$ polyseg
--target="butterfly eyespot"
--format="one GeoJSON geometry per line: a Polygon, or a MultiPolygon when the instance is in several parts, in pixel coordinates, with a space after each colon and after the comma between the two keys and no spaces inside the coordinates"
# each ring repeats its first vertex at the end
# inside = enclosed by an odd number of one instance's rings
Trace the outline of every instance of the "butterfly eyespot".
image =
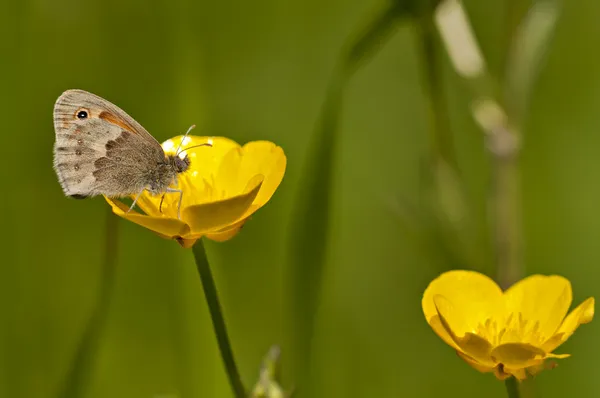
{"type": "Polygon", "coordinates": [[[76,117],[81,120],[88,118],[89,114],[88,110],[83,108],[80,108],[76,113],[76,117]]]}
{"type": "Polygon", "coordinates": [[[79,165],[75,165],[74,168],[77,172],[80,168],[80,166],[79,165]]]}

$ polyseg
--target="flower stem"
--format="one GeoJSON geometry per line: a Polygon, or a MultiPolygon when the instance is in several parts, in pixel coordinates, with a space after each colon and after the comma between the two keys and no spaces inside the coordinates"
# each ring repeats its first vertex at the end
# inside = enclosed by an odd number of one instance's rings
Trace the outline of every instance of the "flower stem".
{"type": "Polygon", "coordinates": [[[509,398],[520,398],[520,395],[518,383],[515,377],[509,377],[505,382],[505,383],[507,394],[509,398]]]}
{"type": "Polygon", "coordinates": [[[219,301],[218,294],[214,280],[206,254],[202,239],[199,239],[193,247],[193,251],[196,264],[203,287],[204,293],[211,317],[214,331],[216,336],[219,349],[231,387],[234,393],[235,398],[246,398],[246,393],[234,357],[232,348],[229,339],[221,306],[219,301]]]}

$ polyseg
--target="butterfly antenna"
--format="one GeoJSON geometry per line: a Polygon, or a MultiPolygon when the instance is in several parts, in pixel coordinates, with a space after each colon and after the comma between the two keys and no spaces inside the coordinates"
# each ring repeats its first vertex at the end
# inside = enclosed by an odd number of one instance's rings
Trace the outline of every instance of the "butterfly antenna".
{"type": "Polygon", "coordinates": [[[191,130],[195,128],[197,126],[193,125],[191,126],[190,126],[184,136],[181,140],[181,141],[178,147],[176,152],[176,156],[179,155],[180,151],[181,148],[184,142],[186,137],[187,137],[191,130]]]}
{"type": "Polygon", "coordinates": [[[183,148],[182,152],[193,148],[206,146],[211,147],[212,147],[212,142],[201,143],[203,144],[194,145],[189,147],[183,148]]]}

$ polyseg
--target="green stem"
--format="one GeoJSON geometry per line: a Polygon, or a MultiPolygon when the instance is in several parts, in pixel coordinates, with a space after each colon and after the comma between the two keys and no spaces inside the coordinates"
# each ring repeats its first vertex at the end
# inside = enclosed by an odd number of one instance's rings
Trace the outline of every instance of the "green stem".
{"type": "Polygon", "coordinates": [[[332,190],[335,185],[337,158],[341,138],[340,122],[346,85],[356,71],[373,57],[397,28],[399,18],[404,15],[402,11],[407,2],[401,1],[389,1],[384,7],[368,19],[368,23],[349,39],[343,49],[327,88],[325,100],[310,143],[309,155],[298,186],[293,212],[294,223],[289,246],[290,274],[287,278],[290,286],[290,309],[285,312],[290,314],[290,344],[293,367],[290,371],[297,383],[305,386],[304,394],[308,396],[315,395],[310,389],[310,363],[314,350],[313,346],[316,316],[321,302],[322,282],[327,271],[331,224],[332,190]]]}
{"type": "Polygon", "coordinates": [[[445,162],[453,168],[457,170],[457,164],[456,157],[453,150],[454,146],[452,134],[450,130],[450,120],[443,85],[442,77],[439,71],[440,62],[436,47],[435,37],[436,33],[435,26],[432,18],[433,6],[427,2],[423,2],[422,9],[419,18],[420,47],[423,73],[422,80],[427,92],[426,98],[431,122],[431,150],[434,158],[439,157],[445,162]]]}
{"type": "Polygon", "coordinates": [[[226,370],[230,385],[236,398],[246,398],[246,393],[234,357],[226,326],[218,296],[217,290],[202,240],[200,239],[195,244],[192,249],[209,310],[220,353],[226,370]]]}
{"type": "Polygon", "coordinates": [[[520,398],[520,395],[518,382],[515,377],[509,377],[505,382],[506,389],[508,397],[511,398],[520,398]]]}

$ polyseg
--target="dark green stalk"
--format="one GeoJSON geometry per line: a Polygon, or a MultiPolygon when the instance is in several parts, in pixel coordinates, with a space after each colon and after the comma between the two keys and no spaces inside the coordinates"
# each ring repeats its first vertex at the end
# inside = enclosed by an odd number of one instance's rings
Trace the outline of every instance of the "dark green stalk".
{"type": "Polygon", "coordinates": [[[520,398],[520,395],[518,382],[515,377],[510,377],[505,381],[505,385],[507,393],[508,398],[520,398]]]}
{"type": "MultiPolygon", "coordinates": [[[[328,86],[324,103],[311,140],[294,206],[292,219],[293,223],[289,249],[290,275],[288,279],[291,301],[288,313],[292,314],[289,334],[293,367],[291,371],[296,382],[307,388],[310,371],[310,364],[314,334],[315,319],[319,307],[323,277],[326,268],[329,238],[331,227],[330,221],[332,193],[335,182],[335,173],[340,135],[340,116],[347,82],[360,67],[368,62],[386,42],[395,30],[401,17],[408,16],[403,0],[387,4],[368,19],[367,23],[349,39],[343,49],[328,86]]],[[[304,392],[310,396],[312,392],[304,392]]]]}
{"type": "Polygon", "coordinates": [[[426,96],[428,103],[428,110],[430,115],[431,127],[430,126],[431,136],[430,140],[431,146],[432,156],[439,157],[454,169],[457,170],[457,165],[452,134],[450,130],[450,120],[443,85],[442,77],[439,68],[440,62],[438,53],[436,49],[436,40],[437,34],[433,20],[433,5],[428,1],[423,2],[421,13],[419,16],[419,34],[421,55],[423,74],[422,81],[427,91],[426,96]]]}
{"type": "Polygon", "coordinates": [[[206,299],[219,349],[229,381],[231,387],[234,393],[235,398],[246,398],[246,391],[243,384],[235,361],[231,344],[228,335],[226,326],[218,296],[217,290],[202,240],[200,239],[195,244],[192,249],[206,299]]]}
{"type": "Polygon", "coordinates": [[[97,356],[101,335],[105,327],[114,286],[118,248],[118,218],[111,211],[107,210],[104,248],[101,279],[96,306],[85,329],[81,340],[76,350],[75,356],[68,371],[64,384],[60,389],[57,396],[61,398],[79,398],[85,396],[85,390],[89,384],[94,365],[94,360],[97,356]]]}

